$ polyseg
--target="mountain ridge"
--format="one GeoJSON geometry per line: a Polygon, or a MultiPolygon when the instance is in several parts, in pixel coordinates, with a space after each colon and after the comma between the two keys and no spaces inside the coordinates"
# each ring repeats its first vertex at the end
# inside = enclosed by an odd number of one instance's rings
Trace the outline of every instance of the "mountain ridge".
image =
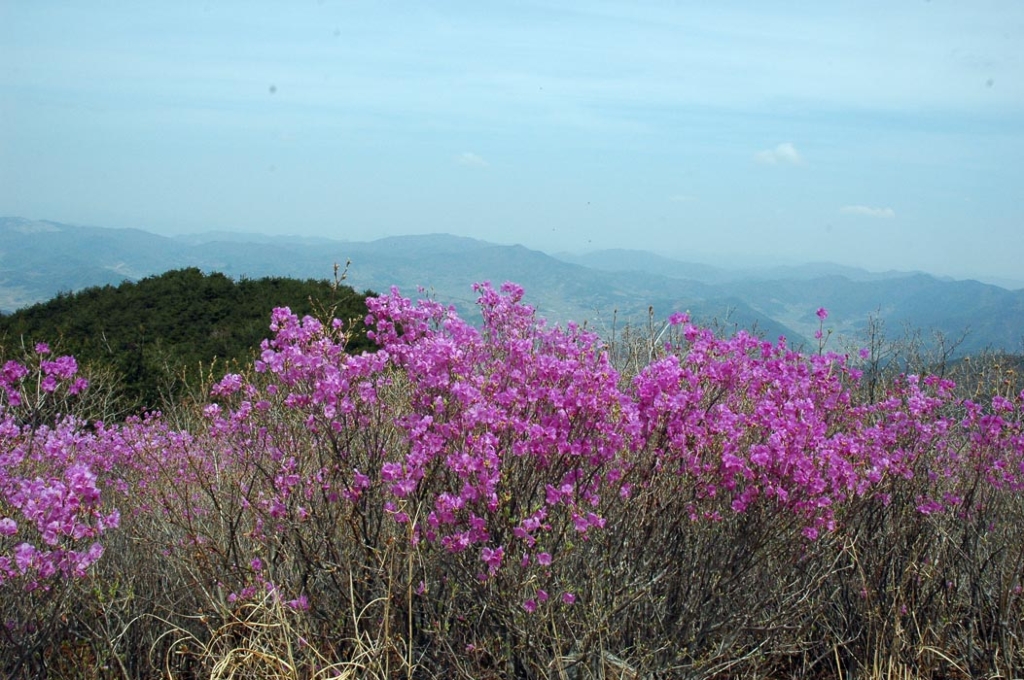
{"type": "Polygon", "coordinates": [[[488,280],[497,285],[511,279],[526,288],[526,301],[552,322],[578,321],[601,331],[616,323],[647,323],[649,308],[659,320],[673,312],[690,310],[699,321],[717,320],[738,327],[756,326],[766,337],[787,336],[793,342],[811,342],[819,322],[813,311],[822,306],[830,309],[829,327],[848,339],[862,336],[874,315],[894,326],[911,325],[925,333],[936,331],[952,337],[971,331],[965,350],[997,349],[1019,352],[1024,334],[1024,293],[974,281],[948,280],[918,272],[874,272],[825,263],[757,270],[733,270],[676,260],[658,254],[622,249],[574,256],[563,253],[557,257],[519,245],[508,246],[450,234],[393,236],[373,241],[268,237],[220,233],[167,237],[136,229],[109,229],[7,217],[0,220],[0,310],[10,311],[66,292],[132,280],[187,266],[239,278],[269,276],[330,279],[335,266],[349,262],[344,281],[358,289],[385,291],[394,286],[415,298],[421,288],[464,313],[474,313],[472,283],[488,280]]]}

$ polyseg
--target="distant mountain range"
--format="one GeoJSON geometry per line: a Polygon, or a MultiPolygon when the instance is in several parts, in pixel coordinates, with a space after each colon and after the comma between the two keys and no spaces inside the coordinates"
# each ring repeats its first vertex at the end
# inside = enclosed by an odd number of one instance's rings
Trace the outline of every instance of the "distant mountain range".
{"type": "Polygon", "coordinates": [[[139,230],[84,227],[0,216],[0,310],[9,311],[51,298],[59,292],[135,280],[188,265],[237,277],[285,276],[331,279],[334,265],[350,262],[346,282],[359,290],[386,291],[393,285],[413,297],[421,286],[426,293],[470,313],[475,297],[470,285],[479,281],[516,281],[526,289],[527,301],[551,322],[580,321],[605,334],[614,324],[647,323],[650,308],[658,321],[674,311],[688,311],[696,318],[742,328],[754,327],[768,337],[787,336],[792,343],[810,342],[819,323],[814,310],[823,306],[831,311],[827,325],[842,336],[857,338],[873,315],[881,318],[891,334],[900,334],[906,326],[928,335],[935,330],[953,339],[969,331],[961,350],[971,352],[989,348],[1020,353],[1024,336],[1024,292],[971,281],[943,279],[919,272],[874,272],[828,264],[746,270],[733,270],[679,261],[648,252],[626,250],[550,255],[520,246],[506,246],[450,235],[403,236],[364,242],[227,233],[166,237],[139,230]]]}

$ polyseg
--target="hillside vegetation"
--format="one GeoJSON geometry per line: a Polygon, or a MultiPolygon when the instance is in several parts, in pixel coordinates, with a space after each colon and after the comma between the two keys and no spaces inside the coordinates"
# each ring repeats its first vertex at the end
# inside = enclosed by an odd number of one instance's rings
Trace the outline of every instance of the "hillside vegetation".
{"type": "Polygon", "coordinates": [[[63,353],[73,354],[86,368],[115,375],[123,396],[135,408],[157,408],[178,398],[189,381],[199,378],[201,367],[214,367],[216,376],[250,363],[262,339],[269,337],[269,312],[275,307],[288,307],[299,316],[327,312],[355,324],[349,350],[358,352],[370,347],[361,326],[366,313],[365,299],[369,292],[359,294],[351,288],[320,280],[273,277],[235,280],[219,273],[205,274],[196,268],[186,268],[115,286],[92,287],[75,293],[63,293],[48,301],[0,317],[0,347],[31,347],[37,342],[48,342],[63,353]]]}
{"type": "MultiPolygon", "coordinates": [[[[304,317],[279,306],[263,322],[270,332],[257,358],[158,414],[101,422],[89,417],[89,396],[103,384],[81,380],[76,360],[41,342],[8,347],[0,372],[0,675],[8,678],[471,679],[566,680],[755,677],[905,679],[1022,677],[1024,656],[1024,400],[1013,356],[938,365],[946,374],[903,374],[880,366],[892,352],[878,342],[850,355],[830,353],[829,313],[818,308],[817,346],[805,352],[743,332],[715,333],[676,313],[667,324],[623,333],[610,346],[578,326],[551,327],[536,317],[517,285],[477,285],[479,326],[438,302],[390,295],[367,298],[366,337],[326,314],[304,317]],[[968,378],[966,399],[948,376],[968,378]],[[369,338],[380,351],[355,352],[369,338]]],[[[137,309],[123,321],[177,334],[185,326],[217,328],[218,295],[139,320],[151,302],[140,283],[118,306],[137,309]]],[[[247,284],[185,270],[157,278],[165,293],[202,300],[208,284],[230,296],[247,284]]],[[[105,335],[116,319],[105,318],[80,332],[105,335]]],[[[255,293],[230,299],[257,306],[255,293]]],[[[122,313],[113,302],[95,315],[122,313]]]]}

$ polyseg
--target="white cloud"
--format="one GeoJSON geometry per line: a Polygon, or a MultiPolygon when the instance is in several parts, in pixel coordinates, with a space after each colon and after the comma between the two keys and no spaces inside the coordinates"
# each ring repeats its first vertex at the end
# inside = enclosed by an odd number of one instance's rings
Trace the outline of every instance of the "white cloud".
{"type": "Polygon", "coordinates": [[[755,161],[762,164],[772,165],[785,164],[798,165],[803,163],[803,159],[792,143],[786,142],[778,145],[773,149],[759,151],[754,156],[755,161]]]}
{"type": "Polygon", "coordinates": [[[477,154],[467,151],[458,155],[455,160],[458,164],[470,167],[477,167],[481,168],[488,167],[489,163],[477,154]]]}
{"type": "Polygon", "coordinates": [[[696,197],[692,195],[682,194],[676,194],[669,197],[669,201],[673,202],[682,203],[695,201],[696,197]]]}
{"type": "Polygon", "coordinates": [[[859,205],[848,205],[840,208],[841,213],[850,214],[875,218],[891,219],[895,217],[894,209],[887,207],[881,208],[859,205]]]}

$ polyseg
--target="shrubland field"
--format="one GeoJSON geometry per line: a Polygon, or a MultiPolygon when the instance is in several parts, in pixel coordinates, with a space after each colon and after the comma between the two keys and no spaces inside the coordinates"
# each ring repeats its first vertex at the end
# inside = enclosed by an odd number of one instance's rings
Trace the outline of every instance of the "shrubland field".
{"type": "Polygon", "coordinates": [[[894,360],[877,335],[839,354],[830,351],[828,313],[821,309],[818,347],[799,349],[744,333],[717,333],[677,314],[667,324],[626,330],[603,340],[579,327],[547,327],[523,302],[521,288],[478,286],[480,322],[470,323],[436,301],[412,301],[395,292],[366,300],[369,345],[352,346],[354,320],[326,305],[305,316],[278,307],[253,362],[223,374],[193,375],[159,411],[123,417],[111,372],[95,373],[39,338],[5,344],[0,379],[0,673],[11,678],[1009,678],[1024,675],[1024,430],[1024,404],[1013,357],[977,357],[962,362],[894,360]]]}

